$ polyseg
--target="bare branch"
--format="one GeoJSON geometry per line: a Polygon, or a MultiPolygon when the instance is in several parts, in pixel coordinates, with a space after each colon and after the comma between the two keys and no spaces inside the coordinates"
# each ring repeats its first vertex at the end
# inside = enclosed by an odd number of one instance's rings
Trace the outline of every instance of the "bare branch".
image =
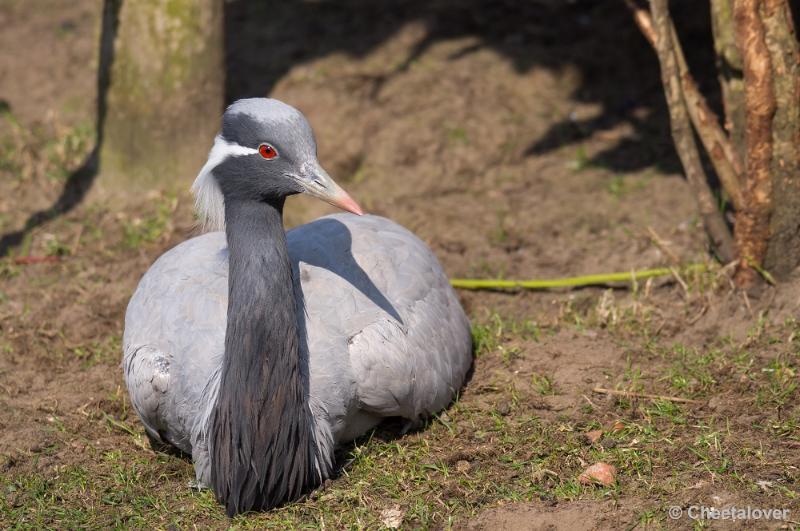
{"type": "MultiPolygon", "coordinates": [[[[686,107],[692,122],[713,164],[722,185],[737,210],[743,207],[741,187],[742,175],[742,164],[728,137],[721,127],[717,116],[710,108],[698,88],[689,71],[687,63],[678,39],[674,25],[670,18],[669,25],[673,52],[675,57],[686,107]]],[[[654,48],[656,48],[656,33],[650,14],[645,10],[640,8],[631,0],[626,0],[626,3],[633,13],[634,19],[644,35],[654,48]]]]}
{"type": "Polygon", "coordinates": [[[729,138],[722,128],[717,116],[710,108],[697,86],[688,69],[688,65],[680,45],[674,25],[670,21],[670,26],[675,54],[677,61],[687,107],[694,126],[708,154],[723,187],[728,194],[736,210],[743,207],[741,184],[743,180],[743,166],[729,138]]]}
{"type": "Polygon", "coordinates": [[[678,397],[635,392],[631,391],[613,390],[604,388],[596,387],[591,390],[595,393],[609,395],[622,396],[628,398],[643,398],[653,400],[658,400],[692,404],[701,404],[701,401],[678,397]]]}
{"type": "Polygon", "coordinates": [[[735,257],[733,239],[721,214],[718,210],[703,170],[697,146],[694,139],[689,115],[681,81],[672,36],[672,25],[667,6],[667,0],[650,0],[652,14],[654,41],[661,68],[662,78],[669,110],[672,135],[679,157],[686,173],[687,180],[697,200],[699,209],[706,229],[716,249],[723,261],[728,262],[735,257]]]}

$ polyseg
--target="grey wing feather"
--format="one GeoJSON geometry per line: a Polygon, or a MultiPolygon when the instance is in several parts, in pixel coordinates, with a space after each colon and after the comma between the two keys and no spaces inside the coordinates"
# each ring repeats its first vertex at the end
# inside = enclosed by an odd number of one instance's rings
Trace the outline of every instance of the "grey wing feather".
{"type": "Polygon", "coordinates": [[[213,233],[186,241],[167,252],[154,263],[142,279],[128,306],[125,323],[123,368],[133,403],[146,426],[167,436],[170,442],[188,453],[192,450],[191,433],[199,428],[195,426],[204,403],[203,393],[214,370],[219,365],[224,349],[224,338],[227,307],[227,254],[224,233],[213,233]],[[156,389],[148,382],[155,377],[150,366],[161,367],[164,374],[158,376],[160,393],[158,403],[149,397],[156,389]],[[147,361],[148,357],[159,356],[160,362],[147,361]]]}
{"type": "Polygon", "coordinates": [[[381,416],[401,416],[412,420],[427,415],[446,406],[461,386],[472,361],[469,323],[443,270],[433,254],[415,235],[389,220],[373,216],[333,215],[302,227],[304,248],[297,253],[309,317],[309,349],[313,354],[323,341],[330,343],[332,331],[339,331],[339,341],[345,342],[356,398],[360,407],[381,416]],[[329,331],[323,338],[318,338],[320,330],[329,331]]]}
{"type": "Polygon", "coordinates": [[[169,370],[169,359],[165,354],[151,347],[138,345],[125,354],[123,362],[124,375],[133,407],[142,420],[149,435],[161,441],[161,435],[167,428],[161,420],[159,413],[165,406],[170,377],[169,370]]]}

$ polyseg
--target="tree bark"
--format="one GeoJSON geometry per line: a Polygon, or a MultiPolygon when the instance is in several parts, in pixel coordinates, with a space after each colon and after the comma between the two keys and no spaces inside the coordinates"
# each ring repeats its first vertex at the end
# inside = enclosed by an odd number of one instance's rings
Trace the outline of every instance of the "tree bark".
{"type": "MultiPolygon", "coordinates": [[[[745,119],[743,69],[742,57],[736,42],[733,5],[734,0],[711,0],[711,21],[719,80],[721,88],[725,119],[725,128],[737,153],[744,153],[745,119]]],[[[740,176],[744,176],[740,168],[740,176]]]]}
{"type": "Polygon", "coordinates": [[[772,190],[771,172],[772,152],[772,121],[776,108],[770,53],[766,45],[765,28],[759,13],[761,0],[734,0],[734,17],[737,41],[743,60],[745,91],[744,95],[746,124],[745,136],[746,146],[746,184],[744,190],[745,207],[736,215],[735,234],[739,257],[736,275],[737,284],[742,287],[748,287],[756,281],[755,269],[763,267],[770,236],[770,221],[772,190]]]}
{"type": "Polygon", "coordinates": [[[203,163],[219,123],[219,116],[224,104],[223,35],[223,19],[222,0],[125,0],[122,5],[107,100],[108,104],[100,156],[100,188],[110,191],[140,189],[188,184],[203,163]]]}
{"type": "Polygon", "coordinates": [[[770,168],[772,189],[772,213],[770,221],[770,238],[763,266],[778,279],[785,278],[800,265],[800,54],[789,5],[786,0],[766,0],[762,6],[761,13],[765,31],[765,40],[772,66],[775,103],[775,111],[772,123],[772,148],[770,168]]]}

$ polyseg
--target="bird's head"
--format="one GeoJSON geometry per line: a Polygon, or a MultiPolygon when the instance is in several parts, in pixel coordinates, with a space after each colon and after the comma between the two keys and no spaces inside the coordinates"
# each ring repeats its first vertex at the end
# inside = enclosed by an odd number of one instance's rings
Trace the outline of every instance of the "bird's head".
{"type": "Polygon", "coordinates": [[[224,228],[224,201],[243,200],[271,201],[303,192],[350,212],[361,215],[361,208],[327,173],[317,161],[315,136],[304,115],[296,109],[275,99],[252,98],[235,101],[224,113],[222,129],[216,138],[207,161],[192,186],[198,213],[205,226],[213,231],[224,228]]]}

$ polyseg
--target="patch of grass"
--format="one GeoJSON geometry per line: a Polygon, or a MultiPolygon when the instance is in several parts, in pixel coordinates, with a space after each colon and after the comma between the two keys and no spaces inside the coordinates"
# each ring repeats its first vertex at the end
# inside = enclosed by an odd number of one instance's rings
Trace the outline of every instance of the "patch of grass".
{"type": "Polygon", "coordinates": [[[538,394],[545,396],[550,395],[556,395],[556,389],[554,384],[552,378],[546,375],[542,375],[535,372],[531,377],[531,384],[538,394]]]}
{"type": "Polygon", "coordinates": [[[473,324],[471,330],[473,346],[473,350],[476,357],[495,350],[498,344],[498,338],[496,333],[490,325],[482,324],[473,324]]]}
{"type": "Polygon", "coordinates": [[[0,279],[10,279],[19,275],[20,271],[20,267],[15,265],[11,261],[7,260],[0,260],[0,279]]]}
{"type": "Polygon", "coordinates": [[[506,272],[505,265],[496,263],[489,260],[480,260],[469,265],[467,277],[480,278],[485,278],[504,279],[506,276],[506,272]]]}
{"type": "Polygon", "coordinates": [[[446,129],[446,134],[449,141],[453,144],[469,145],[470,141],[467,131],[462,127],[452,127],[446,129]]]}
{"type": "Polygon", "coordinates": [[[86,368],[105,363],[110,364],[115,362],[119,359],[121,351],[121,337],[117,335],[113,335],[101,340],[94,340],[87,344],[73,347],[70,352],[74,357],[80,360],[82,368],[86,368]]]}
{"type": "MultiPolygon", "coordinates": [[[[535,321],[529,320],[520,321],[509,318],[505,318],[496,312],[491,312],[486,319],[482,321],[474,320],[471,327],[474,353],[478,356],[498,350],[503,342],[512,338],[516,338],[525,341],[539,341],[541,334],[541,328],[535,321]]],[[[509,358],[519,354],[520,350],[516,345],[504,346],[502,352],[504,358],[509,358]]]]}
{"type": "Polygon", "coordinates": [[[1,109],[0,114],[0,121],[5,127],[0,128],[4,132],[0,137],[0,174],[5,174],[18,181],[25,181],[43,178],[60,181],[65,178],[82,163],[85,156],[89,153],[94,141],[94,128],[88,120],[72,127],[65,126],[56,119],[51,120],[47,127],[25,128],[9,109],[1,109]]]}
{"type": "Polygon", "coordinates": [[[514,360],[520,358],[522,354],[522,349],[518,346],[508,346],[500,345],[498,348],[502,359],[505,364],[508,365],[514,360]]]}
{"type": "Polygon", "coordinates": [[[591,165],[591,160],[584,146],[580,145],[575,150],[574,155],[571,161],[569,162],[568,167],[574,171],[579,172],[590,167],[591,165]]]}
{"type": "Polygon", "coordinates": [[[717,383],[715,379],[712,363],[722,354],[714,349],[703,354],[699,349],[687,347],[683,345],[677,345],[673,347],[671,358],[674,360],[671,366],[669,376],[670,385],[673,390],[691,396],[698,396],[707,392],[717,383]]]}
{"type": "Polygon", "coordinates": [[[761,370],[766,380],[766,384],[759,387],[757,394],[757,399],[756,403],[761,406],[767,404],[779,407],[783,407],[793,398],[796,393],[798,385],[798,380],[797,367],[782,359],[773,359],[761,370]]]}
{"type": "Polygon", "coordinates": [[[45,254],[49,256],[65,256],[70,254],[71,250],[69,245],[59,239],[56,235],[48,234],[44,242],[45,254]]]}
{"type": "Polygon", "coordinates": [[[82,162],[91,149],[94,141],[94,127],[88,122],[83,122],[72,128],[57,128],[56,137],[44,143],[45,159],[48,163],[45,168],[44,174],[47,178],[59,181],[65,180],[82,162]]]}
{"type": "Polygon", "coordinates": [[[615,174],[610,179],[607,184],[606,188],[609,194],[616,199],[621,199],[634,192],[644,189],[648,181],[648,177],[638,177],[615,174]]]}
{"type": "Polygon", "coordinates": [[[494,246],[503,246],[509,239],[510,234],[506,226],[506,221],[507,213],[499,210],[496,214],[496,222],[492,230],[489,235],[489,242],[494,246]]]}
{"type": "Polygon", "coordinates": [[[128,248],[135,249],[147,243],[151,243],[160,240],[166,233],[171,225],[172,215],[177,206],[177,197],[173,195],[164,195],[156,198],[152,212],[143,217],[138,217],[128,220],[123,220],[122,226],[123,230],[123,245],[128,248]]]}

